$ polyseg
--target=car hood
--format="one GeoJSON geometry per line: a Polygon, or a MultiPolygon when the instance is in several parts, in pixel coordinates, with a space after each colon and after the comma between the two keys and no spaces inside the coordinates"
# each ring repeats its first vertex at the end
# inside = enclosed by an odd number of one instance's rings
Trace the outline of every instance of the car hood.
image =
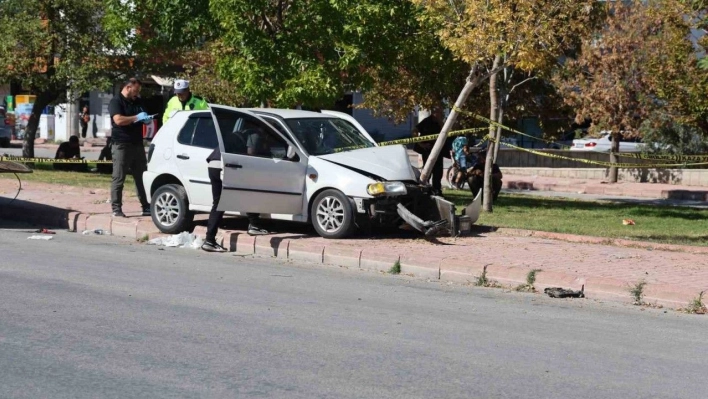
{"type": "Polygon", "coordinates": [[[417,179],[412,167],[405,147],[398,145],[392,146],[374,147],[317,156],[315,157],[323,159],[353,170],[367,173],[388,181],[416,181],[417,179]]]}

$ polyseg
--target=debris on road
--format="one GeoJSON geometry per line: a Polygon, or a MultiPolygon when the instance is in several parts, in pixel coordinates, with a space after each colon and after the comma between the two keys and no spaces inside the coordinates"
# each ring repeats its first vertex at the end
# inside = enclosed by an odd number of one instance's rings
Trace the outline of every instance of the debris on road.
{"type": "Polygon", "coordinates": [[[197,249],[201,248],[203,241],[201,238],[193,234],[186,232],[182,232],[182,233],[165,237],[158,237],[148,241],[147,245],[153,245],[169,247],[189,248],[193,249],[197,249]]]}
{"type": "Polygon", "coordinates": [[[84,235],[89,235],[93,233],[94,234],[98,235],[102,235],[106,234],[104,230],[102,229],[97,229],[93,230],[85,230],[81,233],[84,235]]]}
{"type": "Polygon", "coordinates": [[[549,297],[556,298],[584,298],[584,284],[581,289],[582,290],[576,291],[562,288],[558,287],[553,287],[545,288],[544,291],[549,297]]]}
{"type": "Polygon", "coordinates": [[[49,235],[34,235],[29,237],[26,239],[37,240],[49,240],[53,239],[53,237],[49,235]]]}
{"type": "Polygon", "coordinates": [[[46,228],[42,228],[35,231],[35,233],[44,234],[56,234],[55,232],[47,229],[46,228]]]}

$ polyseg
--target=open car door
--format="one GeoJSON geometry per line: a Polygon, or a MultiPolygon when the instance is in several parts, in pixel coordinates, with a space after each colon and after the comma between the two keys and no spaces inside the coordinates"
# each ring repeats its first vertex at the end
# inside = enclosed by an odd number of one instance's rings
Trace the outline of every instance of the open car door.
{"type": "Polygon", "coordinates": [[[259,117],[247,111],[224,107],[212,106],[211,109],[219,137],[223,166],[223,187],[218,210],[232,212],[297,215],[302,214],[305,201],[305,180],[307,168],[307,158],[286,138],[259,117]]]}

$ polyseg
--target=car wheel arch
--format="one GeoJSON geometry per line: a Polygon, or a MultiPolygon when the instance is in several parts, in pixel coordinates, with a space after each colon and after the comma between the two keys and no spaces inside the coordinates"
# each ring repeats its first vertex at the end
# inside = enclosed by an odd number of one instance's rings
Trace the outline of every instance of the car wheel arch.
{"type": "Polygon", "coordinates": [[[173,175],[168,173],[166,173],[158,176],[152,183],[150,190],[150,194],[151,196],[161,187],[168,184],[174,184],[179,185],[185,187],[185,186],[180,179],[173,175]]]}
{"type": "Polygon", "coordinates": [[[315,200],[319,194],[327,190],[335,190],[340,192],[348,199],[352,206],[352,209],[356,210],[356,204],[354,200],[350,196],[346,194],[341,190],[335,187],[327,186],[319,189],[310,195],[308,202],[307,209],[308,215],[307,222],[310,223],[312,222],[312,215],[311,210],[315,200]]]}

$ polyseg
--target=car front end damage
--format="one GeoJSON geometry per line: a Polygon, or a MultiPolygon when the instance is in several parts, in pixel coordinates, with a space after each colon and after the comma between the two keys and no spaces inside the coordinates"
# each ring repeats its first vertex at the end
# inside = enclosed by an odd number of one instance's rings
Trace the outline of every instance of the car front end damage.
{"type": "Polygon", "coordinates": [[[445,235],[455,236],[468,230],[470,225],[478,220],[481,201],[476,198],[474,202],[463,209],[462,216],[456,215],[456,205],[440,196],[433,195],[431,187],[413,182],[393,182],[385,181],[370,184],[367,190],[373,198],[354,198],[357,215],[357,225],[374,225],[390,227],[412,228],[428,236],[445,235]]]}

